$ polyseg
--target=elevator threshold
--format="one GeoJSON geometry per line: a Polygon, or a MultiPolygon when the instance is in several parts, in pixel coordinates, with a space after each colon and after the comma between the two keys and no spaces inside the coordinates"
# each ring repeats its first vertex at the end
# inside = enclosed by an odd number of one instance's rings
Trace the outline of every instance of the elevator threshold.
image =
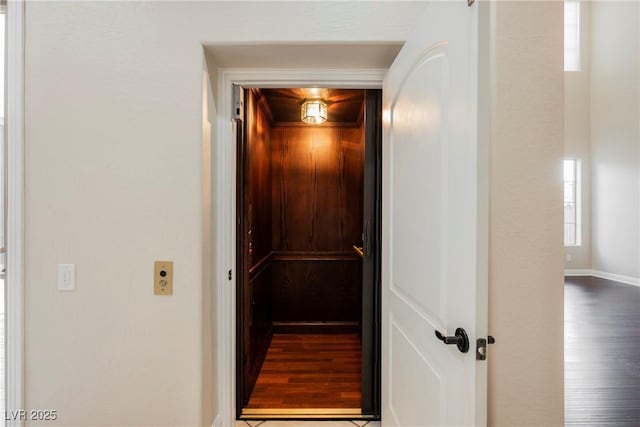
{"type": "Polygon", "coordinates": [[[374,418],[362,414],[361,408],[244,408],[239,419],[261,419],[259,420],[268,419],[372,419],[374,418]]]}

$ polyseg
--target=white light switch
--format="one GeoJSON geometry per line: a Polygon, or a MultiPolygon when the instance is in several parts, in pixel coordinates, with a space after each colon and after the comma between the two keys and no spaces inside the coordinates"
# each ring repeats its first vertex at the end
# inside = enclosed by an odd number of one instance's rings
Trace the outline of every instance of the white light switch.
{"type": "Polygon", "coordinates": [[[61,291],[71,291],[75,290],[75,264],[58,264],[58,289],[61,291]]]}

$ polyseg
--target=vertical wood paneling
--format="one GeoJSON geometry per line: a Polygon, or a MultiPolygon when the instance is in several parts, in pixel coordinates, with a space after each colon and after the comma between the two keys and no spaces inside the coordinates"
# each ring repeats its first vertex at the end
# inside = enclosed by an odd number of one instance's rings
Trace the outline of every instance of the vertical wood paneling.
{"type": "Polygon", "coordinates": [[[246,300],[249,307],[247,311],[248,315],[247,321],[250,353],[247,354],[248,360],[248,393],[255,383],[270,343],[272,331],[271,296],[271,262],[265,262],[263,268],[258,269],[251,279],[248,289],[248,296],[246,300]]]}
{"type": "Polygon", "coordinates": [[[251,244],[250,259],[249,266],[253,266],[271,252],[272,236],[271,217],[272,213],[271,204],[271,155],[270,126],[266,115],[263,110],[259,107],[257,98],[253,91],[250,91],[248,99],[248,108],[249,116],[247,120],[248,154],[248,184],[249,200],[247,208],[250,235],[248,237],[251,244]]]}
{"type": "Polygon", "coordinates": [[[272,326],[271,313],[271,272],[270,257],[272,242],[271,217],[272,211],[271,190],[271,157],[270,126],[265,113],[260,106],[255,92],[250,90],[246,97],[245,156],[240,161],[243,168],[239,169],[241,194],[243,202],[238,205],[242,219],[238,232],[244,234],[239,236],[238,243],[241,247],[240,254],[244,259],[239,263],[241,270],[238,275],[240,292],[238,296],[240,318],[238,319],[241,345],[242,382],[241,398],[243,403],[247,402],[270,342],[272,326]]]}
{"type": "Polygon", "coordinates": [[[361,317],[361,262],[358,258],[328,259],[322,257],[328,252],[350,253],[353,245],[361,243],[362,223],[364,160],[364,139],[363,128],[311,127],[277,127],[272,129],[271,137],[272,151],[272,189],[273,223],[272,234],[273,250],[279,253],[305,252],[304,260],[287,257],[273,262],[273,321],[334,321],[338,320],[359,321],[361,317]],[[307,259],[314,254],[319,255],[317,260],[307,259]]]}
{"type": "Polygon", "coordinates": [[[273,200],[273,248],[277,251],[346,251],[361,240],[362,222],[363,170],[364,149],[362,128],[286,127],[272,128],[273,200]]]}
{"type": "Polygon", "coordinates": [[[360,321],[361,316],[360,285],[360,260],[277,260],[273,261],[273,301],[272,312],[274,321],[360,321]]]}

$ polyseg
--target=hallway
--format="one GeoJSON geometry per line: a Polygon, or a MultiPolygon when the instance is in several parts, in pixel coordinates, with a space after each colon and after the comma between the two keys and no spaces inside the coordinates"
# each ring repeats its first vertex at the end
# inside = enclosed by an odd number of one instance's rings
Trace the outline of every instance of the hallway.
{"type": "Polygon", "coordinates": [[[640,288],[590,276],[565,277],[565,426],[620,426],[636,427],[640,425],[640,288]]]}

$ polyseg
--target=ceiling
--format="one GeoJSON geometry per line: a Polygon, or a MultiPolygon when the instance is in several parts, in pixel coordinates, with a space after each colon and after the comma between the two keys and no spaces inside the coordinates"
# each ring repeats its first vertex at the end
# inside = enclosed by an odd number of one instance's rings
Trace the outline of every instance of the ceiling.
{"type": "Polygon", "coordinates": [[[246,44],[206,45],[205,52],[218,67],[225,68],[299,68],[346,69],[361,68],[388,69],[402,47],[403,42],[364,42],[362,43],[304,43],[286,44],[258,43],[246,44]]]}
{"type": "MultiPolygon", "coordinates": [[[[404,43],[400,41],[369,41],[365,42],[330,42],[326,43],[308,42],[284,43],[250,43],[208,44],[204,46],[207,62],[222,69],[279,70],[309,69],[328,70],[387,70],[395,59],[404,43]]],[[[352,124],[357,123],[361,114],[364,97],[364,90],[327,89],[326,98],[329,102],[328,111],[329,115],[328,122],[352,124]]],[[[301,93],[302,89],[262,89],[265,99],[272,110],[275,123],[302,123],[300,119],[300,108],[307,95],[301,93]]],[[[272,88],[277,86],[269,84],[272,88]]]]}
{"type": "Polygon", "coordinates": [[[364,90],[356,89],[299,88],[284,88],[280,89],[260,89],[263,98],[271,112],[274,123],[302,123],[300,117],[302,104],[307,99],[319,98],[324,100],[328,107],[328,123],[348,125],[358,123],[362,117],[364,101],[364,90]]]}

